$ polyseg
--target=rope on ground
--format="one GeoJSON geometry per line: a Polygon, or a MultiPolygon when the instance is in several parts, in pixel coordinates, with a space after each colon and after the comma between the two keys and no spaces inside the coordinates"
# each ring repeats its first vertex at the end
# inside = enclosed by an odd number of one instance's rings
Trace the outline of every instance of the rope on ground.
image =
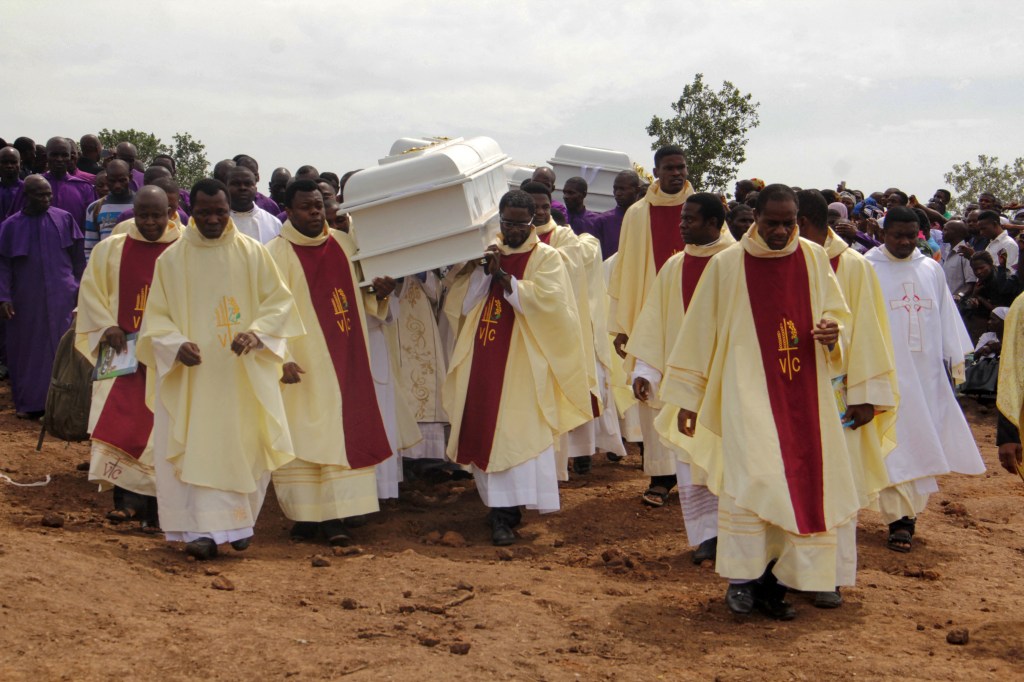
{"type": "Polygon", "coordinates": [[[20,483],[16,482],[7,476],[0,473],[0,481],[19,487],[39,487],[48,485],[51,481],[51,475],[46,475],[44,480],[31,483],[20,483]]]}

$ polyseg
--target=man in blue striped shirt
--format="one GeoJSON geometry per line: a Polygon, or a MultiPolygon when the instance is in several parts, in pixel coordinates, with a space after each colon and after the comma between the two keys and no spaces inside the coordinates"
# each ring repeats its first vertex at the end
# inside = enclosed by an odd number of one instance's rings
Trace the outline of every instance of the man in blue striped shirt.
{"type": "Polygon", "coordinates": [[[134,195],[130,186],[130,168],[126,162],[116,159],[108,163],[107,172],[108,194],[89,205],[86,213],[85,230],[85,251],[87,259],[93,247],[108,236],[120,220],[121,214],[133,207],[134,195]]]}

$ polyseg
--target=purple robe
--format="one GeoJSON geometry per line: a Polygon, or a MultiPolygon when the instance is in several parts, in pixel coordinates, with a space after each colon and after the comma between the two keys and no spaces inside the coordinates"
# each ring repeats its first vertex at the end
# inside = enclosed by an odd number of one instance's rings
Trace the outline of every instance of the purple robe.
{"type": "Polygon", "coordinates": [[[575,234],[590,233],[593,221],[599,214],[585,209],[580,213],[576,213],[568,212],[567,219],[575,234]]]}
{"type": "Polygon", "coordinates": [[[53,195],[51,207],[69,212],[80,228],[84,227],[86,220],[88,206],[96,200],[95,191],[91,183],[76,177],[66,174],[60,179],[55,178],[52,173],[48,172],[42,176],[50,183],[53,195]]]}
{"type": "Polygon", "coordinates": [[[289,220],[286,210],[281,210],[280,213],[276,214],[277,219],[283,224],[289,220]]]}
{"type": "Polygon", "coordinates": [[[178,211],[179,215],[185,214],[185,218],[183,218],[183,225],[188,223],[188,217],[191,213],[190,198],[190,192],[185,189],[179,189],[179,206],[178,211]]]}
{"type": "MultiPolygon", "coordinates": [[[[134,218],[134,208],[130,208],[120,214],[118,221],[118,223],[134,218]]],[[[188,215],[179,207],[177,211],[178,216],[183,226],[188,225],[190,219],[188,215]]]]}
{"type": "Polygon", "coordinates": [[[137,192],[140,187],[144,186],[144,173],[133,168],[131,170],[130,187],[133,192],[137,192]]]}
{"type": "Polygon", "coordinates": [[[283,209],[273,200],[257,191],[254,198],[255,205],[275,216],[282,212],[283,209]]]}
{"type": "Polygon", "coordinates": [[[0,184],[0,223],[8,217],[21,210],[24,204],[23,189],[24,181],[19,178],[12,185],[6,185],[0,184]]]}
{"type": "Polygon", "coordinates": [[[588,232],[597,238],[601,244],[603,260],[617,253],[622,223],[626,210],[617,206],[606,212],[598,214],[592,219],[588,232]]]}
{"type": "Polygon", "coordinates": [[[74,176],[81,179],[93,184],[95,180],[95,174],[89,173],[80,169],[76,168],[73,173],[69,173],[74,176]]]}
{"type": "Polygon", "coordinates": [[[12,393],[16,412],[36,412],[44,409],[56,349],[61,337],[70,327],[81,275],[85,267],[84,236],[72,216],[61,209],[51,208],[45,213],[34,217],[18,212],[0,224],[0,302],[13,302],[15,316],[4,323],[12,393]]]}
{"type": "Polygon", "coordinates": [[[551,209],[561,211],[564,216],[568,219],[568,210],[564,204],[556,200],[552,199],[551,204],[551,209]]]}

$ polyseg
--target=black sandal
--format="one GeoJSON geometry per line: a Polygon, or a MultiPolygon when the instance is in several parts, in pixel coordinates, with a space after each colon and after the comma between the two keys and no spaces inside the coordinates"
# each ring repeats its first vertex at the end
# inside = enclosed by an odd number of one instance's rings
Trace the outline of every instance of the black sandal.
{"type": "Polygon", "coordinates": [[[912,549],[912,544],[915,528],[915,520],[905,517],[890,524],[889,525],[889,534],[887,542],[887,548],[893,551],[901,553],[909,553],[912,549]]]}
{"type": "Polygon", "coordinates": [[[669,490],[663,486],[652,485],[642,494],[642,500],[644,504],[653,507],[663,507],[666,503],[669,497],[669,490]]]}

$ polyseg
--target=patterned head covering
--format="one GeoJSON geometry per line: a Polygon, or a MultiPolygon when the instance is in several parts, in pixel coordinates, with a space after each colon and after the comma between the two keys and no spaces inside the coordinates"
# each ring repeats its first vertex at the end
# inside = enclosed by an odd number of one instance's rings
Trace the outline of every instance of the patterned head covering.
{"type": "Polygon", "coordinates": [[[758,192],[764,189],[766,185],[765,181],[758,178],[753,178],[749,181],[752,182],[754,186],[754,190],[758,192]]]}

